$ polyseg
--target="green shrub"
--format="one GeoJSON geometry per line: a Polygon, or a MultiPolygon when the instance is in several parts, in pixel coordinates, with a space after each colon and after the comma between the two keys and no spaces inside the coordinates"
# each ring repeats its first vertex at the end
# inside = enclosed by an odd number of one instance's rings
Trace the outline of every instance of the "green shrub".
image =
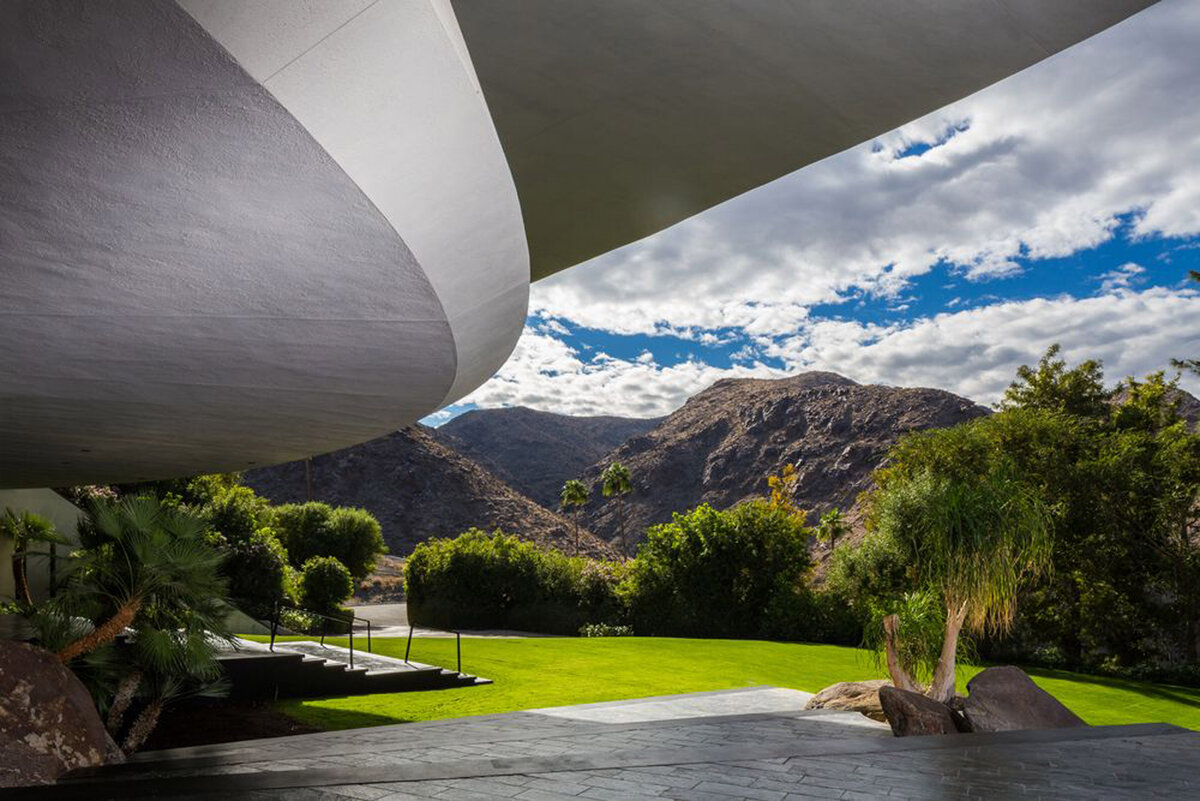
{"type": "Polygon", "coordinates": [[[299,601],[302,607],[325,615],[338,610],[340,604],[352,596],[354,588],[354,582],[349,570],[338,560],[332,557],[313,557],[304,562],[298,582],[299,601]]]}
{"type": "Polygon", "coordinates": [[[350,631],[355,615],[354,610],[345,608],[336,609],[322,614],[313,614],[303,609],[283,608],[280,612],[280,625],[291,632],[313,636],[330,635],[345,635],[350,631]]]}
{"type": "Polygon", "coordinates": [[[406,563],[406,592],[410,620],[419,624],[445,628],[507,628],[574,635],[584,623],[614,622],[621,612],[615,589],[623,571],[620,566],[569,557],[555,551],[542,549],[499,531],[491,534],[473,528],[455,539],[436,539],[418,545],[406,563]]]}
{"type": "Polygon", "coordinates": [[[285,599],[292,594],[290,568],[286,551],[270,529],[260,529],[251,534],[245,542],[229,545],[224,548],[225,556],[222,572],[228,579],[230,595],[235,604],[248,614],[261,619],[269,617],[273,612],[275,603],[285,599]]]}
{"type": "Polygon", "coordinates": [[[675,514],[672,522],[651,528],[621,587],[634,627],[641,634],[719,637],[787,636],[780,628],[795,626],[794,615],[805,603],[805,575],[811,564],[806,544],[811,534],[798,514],[761,500],[747,502],[721,512],[705,504],[686,514],[675,514]]]}
{"type": "Polygon", "coordinates": [[[347,567],[355,579],[362,580],[375,569],[377,557],[387,551],[378,521],[365,509],[344,507],[335,509],[325,503],[312,502],[303,504],[292,504],[275,507],[272,514],[272,523],[286,547],[293,565],[300,566],[313,557],[320,556],[334,557],[347,567]]]}
{"type": "Polygon", "coordinates": [[[200,509],[200,515],[209,525],[213,532],[221,534],[229,545],[234,546],[248,544],[255,533],[261,529],[266,521],[269,507],[267,500],[256,495],[250,488],[236,485],[226,488],[218,489],[212,496],[211,500],[200,509]]]}

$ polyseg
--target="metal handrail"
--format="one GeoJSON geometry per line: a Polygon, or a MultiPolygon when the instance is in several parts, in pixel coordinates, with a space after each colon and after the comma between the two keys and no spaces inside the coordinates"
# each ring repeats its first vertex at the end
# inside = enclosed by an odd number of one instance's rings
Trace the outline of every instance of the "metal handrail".
{"type": "MultiPolygon", "coordinates": [[[[365,618],[359,618],[356,613],[350,620],[325,615],[308,609],[288,604],[286,607],[322,619],[320,642],[323,647],[327,633],[324,621],[331,621],[341,624],[348,624],[349,649],[349,668],[354,669],[354,637],[355,625],[359,623],[365,623],[367,627],[367,652],[372,654],[372,621],[365,618]]],[[[281,601],[275,601],[271,622],[271,632],[269,650],[274,653],[274,647],[280,623],[281,612],[285,608],[285,604],[281,601]]]]}
{"type": "MultiPolygon", "coordinates": [[[[431,630],[454,634],[456,638],[456,649],[457,659],[456,672],[462,675],[461,642],[461,632],[454,630],[450,630],[427,627],[423,627],[431,630]]],[[[415,625],[410,623],[410,630],[408,635],[405,656],[404,660],[407,665],[410,661],[409,658],[410,654],[415,625]]]]}

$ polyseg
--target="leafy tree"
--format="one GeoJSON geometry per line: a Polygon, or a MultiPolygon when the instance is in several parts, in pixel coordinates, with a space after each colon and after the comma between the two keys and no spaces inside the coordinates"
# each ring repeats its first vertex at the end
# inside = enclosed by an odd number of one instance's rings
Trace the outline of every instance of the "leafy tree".
{"type": "Polygon", "coordinates": [[[619,462],[612,462],[603,472],[601,476],[603,497],[615,497],[617,504],[620,552],[623,557],[628,557],[628,551],[623,510],[623,496],[632,490],[631,475],[629,470],[619,462]]]}
{"type": "Polygon", "coordinates": [[[675,514],[671,523],[651,527],[621,589],[638,632],[662,635],[736,637],[777,635],[775,621],[787,617],[804,602],[805,575],[811,564],[807,543],[810,533],[796,514],[763,500],[752,500],[723,511],[704,504],[685,514],[675,514]]]}
{"type": "Polygon", "coordinates": [[[780,474],[768,476],[769,502],[776,507],[795,514],[804,514],[801,510],[795,506],[794,500],[799,481],[799,475],[794,465],[790,463],[784,466],[780,474]]]}
{"type": "MultiPolygon", "coordinates": [[[[1172,366],[1178,369],[1192,372],[1200,376],[1200,359],[1172,359],[1172,366]]],[[[1194,270],[1189,270],[1189,276],[1190,280],[1196,283],[1200,283],[1200,271],[1194,270]]]]}
{"type": "Polygon", "coordinates": [[[1043,356],[1036,369],[1024,364],[1018,368],[1017,378],[1006,391],[1000,405],[1001,409],[1020,408],[1056,412],[1083,417],[1103,417],[1109,413],[1109,402],[1113,393],[1105,390],[1101,362],[1087,360],[1068,370],[1065,361],[1059,358],[1061,347],[1054,343],[1043,356]]]}
{"type": "Polygon", "coordinates": [[[588,487],[581,481],[573,479],[565,482],[560,493],[560,508],[565,510],[571,508],[575,531],[574,553],[577,557],[580,552],[580,536],[579,515],[580,507],[587,503],[589,496],[588,487]]]}
{"type": "Polygon", "coordinates": [[[229,595],[242,610],[257,618],[265,618],[271,615],[276,603],[291,595],[292,572],[286,551],[270,529],[260,529],[252,534],[247,541],[223,547],[224,557],[222,572],[229,580],[229,595]]]}
{"type": "Polygon", "coordinates": [[[354,590],[354,583],[350,572],[337,558],[320,556],[310,558],[304,563],[299,579],[299,600],[303,607],[322,614],[327,614],[337,611],[341,603],[350,598],[354,590]]]}
{"type": "Polygon", "coordinates": [[[238,485],[217,488],[208,493],[209,500],[199,507],[199,513],[215,533],[219,534],[231,545],[247,544],[254,533],[266,527],[269,514],[269,504],[266,499],[260,497],[250,488],[238,485]]]}
{"type": "Polygon", "coordinates": [[[14,543],[11,561],[16,599],[28,607],[33,605],[28,579],[27,562],[31,546],[37,543],[68,544],[67,540],[59,534],[49,520],[27,511],[19,514],[8,508],[0,519],[0,537],[6,537],[14,543]]]}
{"type": "Polygon", "coordinates": [[[335,509],[324,503],[310,502],[274,507],[270,522],[285,547],[293,566],[300,567],[313,556],[327,556],[336,558],[351,571],[353,577],[360,580],[375,570],[378,556],[387,551],[378,521],[365,509],[343,507],[335,509]]]}
{"type": "MultiPolygon", "coordinates": [[[[972,481],[928,470],[912,475],[894,473],[884,477],[877,491],[870,496],[870,516],[877,529],[897,544],[916,573],[917,589],[939,594],[945,613],[944,639],[927,695],[945,703],[954,695],[956,662],[960,631],[1005,631],[1013,624],[1021,582],[1048,569],[1051,561],[1051,521],[1047,510],[1035,492],[1015,478],[1015,469],[999,459],[972,481]]],[[[899,620],[893,617],[884,620],[889,671],[897,687],[920,692],[920,684],[903,669],[895,643],[899,620]]]]}

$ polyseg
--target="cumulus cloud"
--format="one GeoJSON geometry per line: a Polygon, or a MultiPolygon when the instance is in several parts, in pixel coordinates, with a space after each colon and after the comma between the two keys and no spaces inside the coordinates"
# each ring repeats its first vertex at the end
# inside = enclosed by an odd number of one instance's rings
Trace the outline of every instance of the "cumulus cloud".
{"type": "MultiPolygon", "coordinates": [[[[1034,363],[1050,344],[1061,343],[1064,358],[1073,363],[1090,358],[1102,359],[1109,382],[1169,367],[1170,358],[1200,352],[1200,293],[1155,289],[1080,299],[1066,297],[1001,303],[917,320],[897,326],[874,326],[855,322],[827,321],[816,323],[808,330],[766,345],[767,354],[781,358],[791,370],[819,369],[835,371],[861,382],[944,388],[983,403],[996,402],[1013,378],[1018,365],[1034,363]]],[[[1200,382],[1193,376],[1184,376],[1183,387],[1200,394],[1200,382]]]]}
{"type": "Polygon", "coordinates": [[[473,403],[483,408],[520,405],[563,414],[580,415],[617,415],[633,417],[653,417],[667,414],[681,406],[687,398],[723,378],[778,378],[787,372],[755,362],[723,369],[693,359],[669,366],[659,366],[648,352],[628,361],[602,352],[589,357],[558,339],[528,327],[509,360],[493,379],[463,400],[462,404],[473,403]]]}
{"type": "Polygon", "coordinates": [[[680,327],[739,328],[751,334],[783,333],[805,324],[811,305],[835,301],[858,289],[887,295],[900,292],[911,278],[948,263],[972,281],[1013,277],[1027,261],[1067,255],[1110,239],[1122,215],[1134,215],[1134,235],[1184,236],[1200,233],[1200,105],[1190,98],[1200,72],[1200,2],[1165,0],[1134,18],[997,85],[888,134],[760,188],[657,235],[534,284],[532,306],[586,326],[624,333],[667,333],[680,327]],[[920,142],[937,144],[917,155],[898,157],[920,142]]]}

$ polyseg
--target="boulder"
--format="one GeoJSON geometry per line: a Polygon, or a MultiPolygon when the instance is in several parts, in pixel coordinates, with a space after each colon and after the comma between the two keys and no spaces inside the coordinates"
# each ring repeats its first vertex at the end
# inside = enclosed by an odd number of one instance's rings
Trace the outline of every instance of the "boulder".
{"type": "Polygon", "coordinates": [[[890,686],[883,686],[878,692],[880,703],[895,736],[918,736],[938,734],[954,734],[958,732],[950,710],[946,705],[920,694],[890,686]]]}
{"type": "Polygon", "coordinates": [[[89,694],[77,677],[50,652],[22,643],[0,639],[0,786],[54,781],[63,773],[76,768],[98,765],[104,763],[107,741],[106,732],[89,694]]]}
{"type": "Polygon", "coordinates": [[[887,720],[879,701],[879,689],[890,684],[889,680],[879,680],[840,682],[823,689],[811,698],[806,707],[808,709],[826,709],[858,712],[872,719],[882,722],[887,720]]]}
{"type": "Polygon", "coordinates": [[[963,712],[973,731],[982,732],[1078,727],[1088,725],[1051,695],[1040,688],[1021,669],[1011,666],[987,668],[967,682],[968,695],[963,702],[963,712]]]}

